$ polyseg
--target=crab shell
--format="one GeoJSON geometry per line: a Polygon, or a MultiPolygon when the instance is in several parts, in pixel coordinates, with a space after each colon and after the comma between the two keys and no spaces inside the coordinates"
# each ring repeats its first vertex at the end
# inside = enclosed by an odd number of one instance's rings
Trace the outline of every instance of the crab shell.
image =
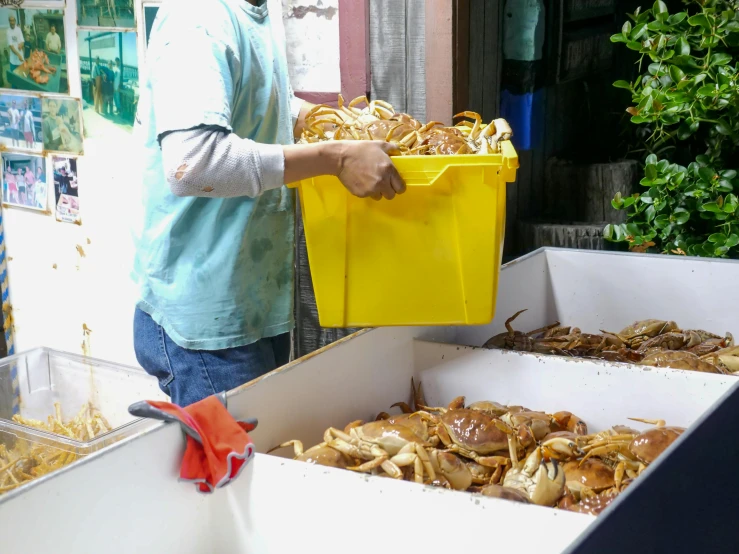
{"type": "Polygon", "coordinates": [[[479,493],[485,496],[529,504],[533,502],[522,492],[516,489],[499,485],[491,484],[479,488],[479,493]]]}
{"type": "Polygon", "coordinates": [[[481,455],[487,455],[506,449],[508,445],[507,434],[497,427],[495,419],[480,411],[468,409],[449,410],[440,416],[441,430],[441,441],[448,445],[452,442],[463,448],[481,455]]]}
{"type": "Polygon", "coordinates": [[[418,443],[425,446],[429,446],[410,429],[407,426],[391,424],[383,420],[366,423],[360,427],[351,429],[351,434],[361,441],[377,445],[391,456],[396,455],[405,446],[409,443],[418,443]]]}
{"type": "Polygon", "coordinates": [[[640,434],[632,440],[629,446],[629,450],[640,460],[646,464],[650,464],[670,446],[686,429],[679,427],[656,427],[640,434]]]}
{"type": "Polygon", "coordinates": [[[600,460],[593,458],[589,458],[583,462],[575,461],[571,461],[564,464],[562,468],[566,477],[566,484],[569,490],[577,494],[585,487],[597,492],[613,487],[615,484],[615,473],[613,469],[600,460]]]}
{"type": "Polygon", "coordinates": [[[341,452],[328,446],[318,445],[306,451],[302,454],[294,458],[296,460],[319,465],[344,469],[350,466],[354,465],[352,460],[341,452]]]}
{"type": "Polygon", "coordinates": [[[499,417],[505,414],[509,411],[507,407],[503,405],[496,402],[490,401],[478,401],[472,403],[467,406],[468,409],[480,411],[487,414],[495,417],[499,417]]]}

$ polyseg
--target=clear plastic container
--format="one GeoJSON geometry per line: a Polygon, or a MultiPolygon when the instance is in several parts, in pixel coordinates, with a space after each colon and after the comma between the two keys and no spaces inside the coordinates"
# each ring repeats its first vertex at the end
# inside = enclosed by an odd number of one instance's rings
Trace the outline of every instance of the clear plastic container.
{"type": "Polygon", "coordinates": [[[137,418],[128,414],[128,407],[137,400],[167,400],[158,387],[156,379],[140,369],[44,348],[38,348],[0,360],[0,494],[23,484],[31,478],[39,477],[124,438],[132,436],[155,424],[153,420],[137,418]],[[65,423],[75,419],[87,405],[87,410],[76,424],[43,429],[32,424],[30,419],[47,424],[50,416],[65,423]],[[14,420],[14,416],[19,416],[20,421],[14,420]],[[93,413],[103,417],[94,418],[93,413]]]}

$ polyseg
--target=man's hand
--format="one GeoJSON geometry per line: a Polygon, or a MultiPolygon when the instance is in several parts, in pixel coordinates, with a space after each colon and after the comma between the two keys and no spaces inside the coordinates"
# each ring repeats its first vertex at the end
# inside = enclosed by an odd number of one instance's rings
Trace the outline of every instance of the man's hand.
{"type": "Polygon", "coordinates": [[[382,141],[342,141],[343,151],[340,158],[339,170],[337,176],[345,187],[353,194],[361,198],[370,197],[379,201],[383,197],[391,201],[397,194],[405,193],[406,186],[392,162],[389,156],[401,154],[395,145],[382,141]]]}
{"type": "Polygon", "coordinates": [[[400,153],[393,144],[382,141],[359,141],[341,140],[309,144],[284,146],[284,182],[291,183],[322,175],[335,175],[353,195],[363,198],[370,197],[379,201],[384,197],[389,200],[406,191],[406,185],[398,173],[389,156],[400,153]]]}

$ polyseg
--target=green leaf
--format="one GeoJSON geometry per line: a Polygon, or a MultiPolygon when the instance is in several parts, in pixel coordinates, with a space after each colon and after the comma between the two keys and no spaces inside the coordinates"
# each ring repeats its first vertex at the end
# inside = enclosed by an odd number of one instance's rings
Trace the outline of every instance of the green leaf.
{"type": "Polygon", "coordinates": [[[731,248],[735,246],[739,245],[739,235],[735,234],[731,234],[726,240],[724,244],[727,248],[731,248]]]}
{"type": "Polygon", "coordinates": [[[696,121],[684,120],[678,129],[678,139],[683,140],[694,134],[697,130],[700,122],[696,121]]]}
{"type": "Polygon", "coordinates": [[[704,204],[703,203],[702,207],[705,211],[715,213],[722,213],[722,209],[720,208],[716,202],[709,202],[704,204]]]}
{"type": "Polygon", "coordinates": [[[619,33],[615,34],[610,37],[610,41],[614,43],[626,43],[628,39],[624,37],[623,34],[619,33]]]}
{"type": "Polygon", "coordinates": [[[664,1],[660,0],[656,0],[651,11],[655,14],[662,13],[666,13],[668,10],[667,6],[664,1]]]}
{"type": "Polygon", "coordinates": [[[710,29],[711,25],[706,15],[704,14],[697,14],[688,18],[688,23],[692,26],[699,26],[705,29],[710,29]]]}
{"type": "Polygon", "coordinates": [[[631,23],[628,20],[623,24],[622,28],[622,32],[624,37],[628,39],[632,29],[632,27],[631,23]]]}
{"type": "Polygon", "coordinates": [[[715,125],[716,130],[721,134],[727,136],[732,134],[732,130],[729,124],[724,119],[720,119],[715,125]]]}
{"type": "Polygon", "coordinates": [[[645,122],[648,121],[648,118],[641,116],[634,116],[630,118],[631,123],[640,124],[645,122]]]}
{"type": "Polygon", "coordinates": [[[628,48],[632,50],[639,51],[642,49],[642,45],[640,42],[632,41],[628,41],[626,44],[628,48]]]}
{"type": "Polygon", "coordinates": [[[632,41],[638,41],[643,37],[647,30],[647,25],[642,23],[635,26],[631,32],[629,38],[632,41]]]}
{"type": "Polygon", "coordinates": [[[674,220],[677,224],[682,225],[686,223],[690,218],[690,214],[686,209],[682,208],[676,208],[673,213],[674,220]]]}
{"type": "Polygon", "coordinates": [[[723,210],[726,213],[732,213],[736,212],[737,208],[739,208],[739,200],[736,195],[732,194],[728,194],[726,198],[724,203],[723,210]]]}
{"type": "Polygon", "coordinates": [[[630,90],[631,90],[631,84],[627,81],[623,80],[619,80],[613,83],[613,87],[620,88],[630,90]]]}
{"type": "Polygon", "coordinates": [[[730,170],[725,170],[721,172],[721,176],[726,179],[734,179],[737,175],[737,171],[732,169],[728,169],[730,170]]]}
{"type": "Polygon", "coordinates": [[[713,169],[706,167],[701,167],[698,171],[700,178],[706,182],[712,184],[714,176],[716,175],[713,169]]]}
{"type": "Polygon", "coordinates": [[[614,225],[610,224],[608,224],[604,227],[603,234],[603,238],[606,240],[610,241],[614,241],[615,232],[614,231],[614,225]]]}
{"type": "Polygon", "coordinates": [[[663,214],[656,217],[654,223],[657,228],[662,229],[669,225],[670,220],[669,216],[663,214]]]}
{"type": "Polygon", "coordinates": [[[711,85],[705,85],[707,86],[700,87],[696,93],[702,96],[712,96],[717,92],[718,92],[715,86],[711,85]]]}
{"type": "Polygon", "coordinates": [[[646,166],[645,173],[647,179],[651,181],[655,180],[657,177],[657,168],[654,164],[650,164],[646,166]]]}
{"type": "Polygon", "coordinates": [[[714,252],[717,257],[721,257],[725,255],[729,250],[729,248],[723,245],[718,247],[717,247],[714,252]]]}
{"type": "Polygon", "coordinates": [[[623,202],[624,209],[625,208],[627,208],[633,205],[636,199],[634,196],[630,196],[626,198],[625,198],[623,202]]]}
{"type": "Polygon", "coordinates": [[[713,233],[715,234],[711,234],[708,238],[708,241],[717,244],[721,245],[725,242],[727,238],[725,234],[721,233],[713,233]]]}
{"type": "Polygon", "coordinates": [[[648,165],[655,165],[658,163],[658,159],[656,155],[655,154],[651,154],[646,158],[645,163],[648,165]]]}
{"type": "Polygon", "coordinates": [[[651,222],[654,218],[656,214],[655,206],[651,205],[646,209],[645,214],[647,221],[647,222],[651,222]]]}
{"type": "Polygon", "coordinates": [[[670,76],[675,83],[679,83],[685,76],[685,74],[680,68],[675,65],[670,65],[669,72],[670,76]]]}
{"type": "Polygon", "coordinates": [[[675,26],[682,22],[682,21],[686,19],[687,15],[685,12],[680,12],[669,16],[668,20],[670,25],[675,26]]]}
{"type": "Polygon", "coordinates": [[[711,56],[710,65],[725,65],[732,61],[732,56],[728,54],[724,53],[716,53],[711,56]]]}
{"type": "Polygon", "coordinates": [[[675,50],[679,56],[689,56],[691,50],[689,44],[687,40],[683,35],[677,41],[675,46],[675,50]]]}
{"type": "Polygon", "coordinates": [[[733,186],[731,182],[725,179],[720,179],[718,185],[717,190],[721,192],[732,192],[733,190],[733,186]]]}

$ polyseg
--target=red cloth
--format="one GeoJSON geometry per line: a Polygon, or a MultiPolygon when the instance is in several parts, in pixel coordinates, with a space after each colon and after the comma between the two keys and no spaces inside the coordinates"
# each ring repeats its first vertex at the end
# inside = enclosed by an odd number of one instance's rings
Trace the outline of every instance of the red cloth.
{"type": "Polygon", "coordinates": [[[254,445],[247,432],[254,429],[253,425],[235,420],[216,396],[210,396],[185,408],[171,403],[159,401],[145,401],[154,408],[165,412],[176,417],[199,434],[202,440],[202,444],[187,434],[187,446],[181,465],[180,480],[195,483],[197,490],[203,493],[211,493],[216,488],[224,486],[237,477],[240,472],[254,454],[254,445]]]}

